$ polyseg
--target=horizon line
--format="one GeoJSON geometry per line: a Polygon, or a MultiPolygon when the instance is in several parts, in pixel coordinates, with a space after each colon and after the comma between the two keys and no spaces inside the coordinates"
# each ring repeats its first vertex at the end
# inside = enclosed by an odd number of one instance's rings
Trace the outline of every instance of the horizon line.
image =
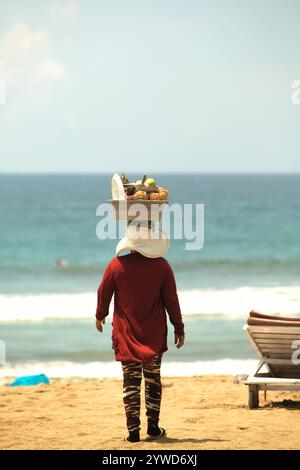
{"type": "MultiPolygon", "coordinates": [[[[300,170],[295,171],[253,171],[249,172],[237,171],[203,171],[205,172],[197,171],[174,171],[170,172],[164,171],[157,171],[155,174],[159,175],[190,176],[198,175],[196,176],[282,176],[295,176],[300,175],[300,170]]],[[[112,170],[112,171],[99,172],[95,171],[82,172],[62,171],[24,171],[26,172],[18,171],[8,171],[0,172],[0,176],[107,176],[112,175],[117,172],[112,170]]],[[[142,171],[127,171],[126,173],[135,175],[148,174],[146,173],[153,174],[154,172],[150,171],[145,173],[142,171]]]]}

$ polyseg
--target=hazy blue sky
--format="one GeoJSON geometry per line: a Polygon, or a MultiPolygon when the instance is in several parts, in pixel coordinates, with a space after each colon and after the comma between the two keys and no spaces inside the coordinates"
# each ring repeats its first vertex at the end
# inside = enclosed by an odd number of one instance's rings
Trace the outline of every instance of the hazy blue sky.
{"type": "Polygon", "coordinates": [[[124,171],[255,172],[300,171],[300,105],[291,105],[291,83],[300,77],[300,1],[296,0],[74,0],[67,1],[36,0],[2,0],[0,4],[0,79],[6,83],[6,104],[0,104],[0,171],[26,171],[101,172],[124,171]]]}

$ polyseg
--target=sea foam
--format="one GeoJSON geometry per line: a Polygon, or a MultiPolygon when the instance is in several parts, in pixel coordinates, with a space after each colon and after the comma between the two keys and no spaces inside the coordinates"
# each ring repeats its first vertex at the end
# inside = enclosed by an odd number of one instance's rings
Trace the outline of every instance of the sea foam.
{"type": "MultiPolygon", "coordinates": [[[[179,291],[179,297],[183,316],[198,315],[225,315],[228,319],[232,318],[245,317],[252,308],[265,313],[280,313],[288,315],[295,315],[300,314],[300,286],[283,287],[241,287],[233,289],[218,290],[214,289],[202,289],[179,291]]],[[[94,316],[96,307],[96,295],[93,291],[84,293],[69,294],[11,295],[0,295],[0,321],[4,322],[19,321],[42,321],[46,319],[56,319],[90,318],[94,316]]],[[[111,305],[111,314],[113,309],[113,305],[111,305]]]]}
{"type": "MultiPolygon", "coordinates": [[[[8,364],[0,370],[0,375],[1,383],[7,377],[15,377],[28,374],[39,374],[44,373],[49,377],[62,378],[66,377],[95,378],[121,378],[121,366],[120,362],[90,362],[86,363],[64,362],[63,361],[55,362],[50,361],[42,363],[30,363],[8,364]]],[[[248,360],[234,359],[220,359],[222,360],[208,361],[180,362],[171,362],[163,361],[161,370],[162,376],[168,377],[185,376],[218,375],[225,375],[248,374],[255,371],[257,364],[257,360],[247,359],[248,360]]]]}

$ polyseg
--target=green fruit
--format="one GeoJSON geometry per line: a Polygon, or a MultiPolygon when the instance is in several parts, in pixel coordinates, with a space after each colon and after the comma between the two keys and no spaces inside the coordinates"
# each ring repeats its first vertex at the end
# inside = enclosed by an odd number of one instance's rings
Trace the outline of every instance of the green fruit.
{"type": "Polygon", "coordinates": [[[145,184],[151,186],[149,185],[153,186],[151,185],[156,185],[156,180],[153,178],[147,178],[145,182],[145,184]]]}

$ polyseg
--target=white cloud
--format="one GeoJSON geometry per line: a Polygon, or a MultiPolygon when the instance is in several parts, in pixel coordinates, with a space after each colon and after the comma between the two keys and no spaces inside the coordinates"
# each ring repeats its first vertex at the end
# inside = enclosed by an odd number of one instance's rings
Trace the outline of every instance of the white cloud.
{"type": "Polygon", "coordinates": [[[22,23],[16,23],[12,28],[5,32],[0,43],[0,52],[3,60],[14,61],[25,60],[36,53],[40,53],[49,49],[49,45],[50,43],[48,33],[42,30],[35,31],[31,31],[27,25],[22,23]]]}
{"type": "Polygon", "coordinates": [[[50,15],[54,18],[59,20],[66,21],[68,22],[72,20],[77,16],[78,12],[79,9],[77,4],[73,1],[70,0],[66,2],[56,2],[51,5],[49,9],[50,15]]]}
{"type": "Polygon", "coordinates": [[[38,82],[44,81],[55,80],[55,81],[68,78],[68,73],[64,65],[55,59],[52,51],[50,38],[48,32],[43,30],[33,30],[27,25],[23,23],[15,23],[9,30],[5,32],[0,40],[0,78],[6,81],[7,86],[19,85],[23,86],[34,85],[38,82]]]}
{"type": "Polygon", "coordinates": [[[39,71],[39,78],[42,80],[53,80],[66,79],[68,78],[68,74],[64,66],[61,64],[53,60],[46,60],[41,63],[39,71]]]}

